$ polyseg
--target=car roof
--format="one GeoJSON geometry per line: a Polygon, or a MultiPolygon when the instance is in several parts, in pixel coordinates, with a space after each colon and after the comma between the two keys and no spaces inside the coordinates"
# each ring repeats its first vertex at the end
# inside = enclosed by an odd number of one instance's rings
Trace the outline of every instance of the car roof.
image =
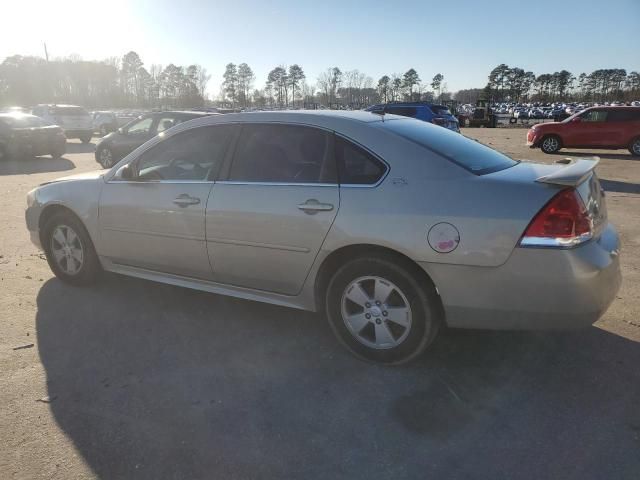
{"type": "Polygon", "coordinates": [[[277,111],[264,111],[233,113],[222,115],[208,115],[206,120],[215,123],[263,121],[302,123],[319,124],[324,124],[334,119],[346,122],[362,124],[383,121],[381,115],[375,113],[362,110],[281,110],[277,111]]]}
{"type": "Polygon", "coordinates": [[[610,106],[603,105],[599,106],[595,106],[586,108],[584,111],[592,110],[596,109],[601,110],[630,110],[628,109],[636,110],[640,110],[640,107],[634,106],[630,106],[622,105],[610,106]]]}

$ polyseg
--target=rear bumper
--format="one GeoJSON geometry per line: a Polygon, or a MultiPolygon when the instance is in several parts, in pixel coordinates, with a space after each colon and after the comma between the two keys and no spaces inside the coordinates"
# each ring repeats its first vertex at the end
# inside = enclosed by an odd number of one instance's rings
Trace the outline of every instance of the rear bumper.
{"type": "Polygon", "coordinates": [[[445,311],[446,321],[450,327],[464,328],[522,330],[555,329],[572,329],[591,325],[603,315],[614,299],[622,281],[619,260],[619,239],[614,227],[609,224],[598,240],[594,240],[572,249],[516,248],[507,262],[500,267],[474,267],[428,263],[421,265],[431,276],[439,290],[445,311]]]}

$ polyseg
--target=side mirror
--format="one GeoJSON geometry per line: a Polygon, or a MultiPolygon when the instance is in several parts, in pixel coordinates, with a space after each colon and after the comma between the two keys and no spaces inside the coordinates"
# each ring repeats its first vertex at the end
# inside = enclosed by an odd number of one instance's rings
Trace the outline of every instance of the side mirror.
{"type": "Polygon", "coordinates": [[[578,123],[582,122],[582,118],[578,116],[574,118],[570,121],[573,123],[578,123]]]}
{"type": "Polygon", "coordinates": [[[134,180],[136,176],[136,174],[134,170],[129,163],[128,165],[123,166],[121,170],[120,171],[121,178],[124,180],[134,180]]]}
{"type": "Polygon", "coordinates": [[[126,132],[123,127],[120,127],[117,129],[118,133],[125,135],[126,135],[126,132]]]}

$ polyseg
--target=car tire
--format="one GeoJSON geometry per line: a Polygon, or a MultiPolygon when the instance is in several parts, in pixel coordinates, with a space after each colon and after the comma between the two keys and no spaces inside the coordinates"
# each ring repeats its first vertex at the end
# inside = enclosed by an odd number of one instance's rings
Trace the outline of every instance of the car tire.
{"type": "Polygon", "coordinates": [[[59,151],[55,151],[50,154],[53,160],[54,159],[60,159],[66,152],[65,150],[61,150],[59,151]]]}
{"type": "Polygon", "coordinates": [[[116,161],[113,152],[110,147],[104,146],[99,149],[96,153],[97,158],[99,163],[103,168],[108,169],[115,165],[116,161]]]}
{"type": "Polygon", "coordinates": [[[98,277],[102,269],[90,237],[81,221],[76,216],[69,212],[62,212],[53,215],[45,224],[42,233],[42,243],[49,266],[55,275],[61,280],[69,284],[81,286],[93,283],[98,277]]]}
{"type": "Polygon", "coordinates": [[[88,135],[90,136],[86,136],[80,137],[80,139],[83,144],[87,144],[91,142],[92,136],[88,135]]]}
{"type": "Polygon", "coordinates": [[[100,126],[99,132],[101,137],[102,137],[106,136],[109,132],[107,126],[103,124],[103,125],[100,126]]]}
{"type": "Polygon", "coordinates": [[[325,297],[325,308],[330,326],[339,341],[356,356],[370,362],[393,365],[406,363],[418,357],[435,339],[441,323],[441,310],[439,298],[432,283],[421,279],[394,258],[369,257],[365,256],[351,260],[337,269],[329,282],[325,297]]]}
{"type": "Polygon", "coordinates": [[[640,157],[640,137],[636,137],[636,138],[632,140],[629,146],[629,150],[632,155],[640,157]]]}
{"type": "Polygon", "coordinates": [[[540,147],[543,153],[548,154],[553,154],[558,152],[562,147],[561,141],[559,137],[555,135],[547,135],[542,138],[540,143],[540,147]]]}

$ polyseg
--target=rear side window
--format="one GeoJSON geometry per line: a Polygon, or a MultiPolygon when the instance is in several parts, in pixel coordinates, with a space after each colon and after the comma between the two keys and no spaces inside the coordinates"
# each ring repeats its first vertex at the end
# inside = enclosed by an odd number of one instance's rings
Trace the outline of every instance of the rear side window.
{"type": "Polygon", "coordinates": [[[404,138],[416,143],[457,164],[476,175],[486,174],[512,167],[518,163],[507,156],[462,135],[428,123],[402,120],[386,121],[382,126],[404,138]]]}
{"type": "Polygon", "coordinates": [[[335,160],[329,147],[331,138],[327,132],[314,128],[295,125],[267,124],[250,124],[242,127],[242,132],[239,138],[228,180],[235,181],[277,183],[337,183],[337,178],[335,160]]]}
{"type": "Polygon", "coordinates": [[[386,166],[362,148],[349,141],[340,137],[336,136],[335,149],[338,166],[339,178],[341,184],[369,185],[376,184],[383,177],[386,172],[386,166]]]}
{"type": "Polygon", "coordinates": [[[409,117],[414,118],[417,116],[417,107],[398,107],[390,106],[385,110],[391,114],[409,117]]]}
{"type": "Polygon", "coordinates": [[[610,111],[606,121],[610,122],[623,122],[640,121],[640,110],[632,109],[634,110],[614,110],[610,111]]]}

